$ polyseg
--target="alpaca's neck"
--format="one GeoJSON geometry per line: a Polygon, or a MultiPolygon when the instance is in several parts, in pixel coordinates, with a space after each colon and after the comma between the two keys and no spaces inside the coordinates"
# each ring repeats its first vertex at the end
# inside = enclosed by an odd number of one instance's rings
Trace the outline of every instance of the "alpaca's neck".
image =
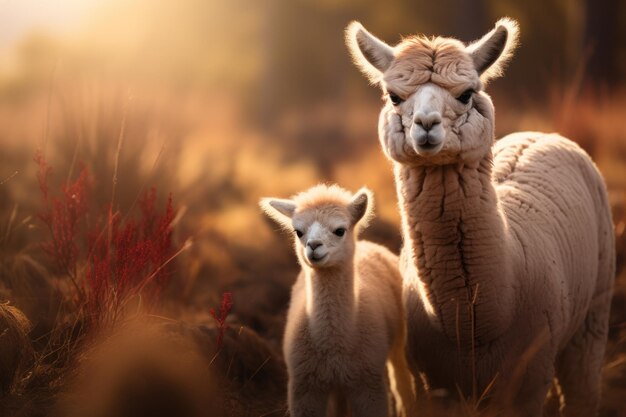
{"type": "Polygon", "coordinates": [[[405,274],[410,290],[418,291],[432,322],[460,346],[467,347],[474,343],[484,343],[501,334],[510,324],[513,308],[512,274],[507,255],[508,240],[505,221],[498,207],[496,192],[491,181],[492,156],[488,156],[474,167],[459,164],[442,166],[413,166],[395,165],[395,173],[402,214],[403,228],[409,267],[405,274]]]}
{"type": "Polygon", "coordinates": [[[316,339],[334,340],[347,336],[354,330],[354,326],[358,293],[358,283],[354,273],[354,265],[350,263],[337,268],[319,269],[306,268],[305,272],[307,303],[307,311],[310,330],[316,339]]]}

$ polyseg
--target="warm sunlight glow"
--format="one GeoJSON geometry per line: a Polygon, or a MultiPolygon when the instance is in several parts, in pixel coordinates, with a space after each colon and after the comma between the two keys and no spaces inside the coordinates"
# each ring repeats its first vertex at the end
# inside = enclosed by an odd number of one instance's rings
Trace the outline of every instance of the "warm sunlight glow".
{"type": "MultiPolygon", "coordinates": [[[[65,416],[300,416],[311,408],[343,415],[369,413],[414,416],[519,415],[496,409],[510,401],[525,407],[523,416],[626,416],[626,0],[451,0],[429,2],[425,0],[0,0],[0,417],[65,416]],[[374,216],[366,227],[355,245],[353,289],[346,292],[342,267],[330,267],[328,284],[301,278],[302,269],[293,247],[295,233],[265,216],[258,203],[263,197],[288,198],[317,184],[336,184],[352,193],[365,186],[373,192],[374,216]],[[360,70],[407,87],[401,103],[393,107],[386,85],[370,86],[360,70]],[[486,83],[509,50],[516,20],[520,26],[520,44],[500,78],[486,83]],[[430,128],[446,134],[441,154],[432,154],[430,128]],[[525,350],[548,323],[551,342],[525,350]],[[481,287],[479,302],[464,303],[468,289],[481,287]],[[540,413],[549,381],[557,381],[540,413]],[[534,132],[557,132],[571,141],[534,132]],[[420,155],[408,144],[423,141],[420,155]],[[532,130],[503,141],[504,135],[532,130]],[[615,268],[615,286],[607,281],[615,268]]],[[[342,248],[355,234],[333,229],[324,243],[342,248]]],[[[365,209],[360,198],[348,207],[353,220],[365,209]]]]}
{"type": "Polygon", "coordinates": [[[100,0],[0,0],[0,49],[3,50],[8,47],[14,42],[29,32],[34,31],[61,33],[69,33],[82,26],[86,18],[94,14],[106,1],[100,0]]]}

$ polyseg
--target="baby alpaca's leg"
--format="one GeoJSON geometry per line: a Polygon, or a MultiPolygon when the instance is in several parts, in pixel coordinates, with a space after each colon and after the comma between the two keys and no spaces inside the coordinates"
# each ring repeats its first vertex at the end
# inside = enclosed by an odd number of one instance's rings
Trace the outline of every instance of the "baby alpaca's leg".
{"type": "Polygon", "coordinates": [[[349,402],[352,408],[353,417],[385,417],[389,416],[390,406],[388,396],[388,383],[386,375],[378,375],[364,382],[361,386],[357,386],[350,390],[348,394],[349,402]]]}
{"type": "Polygon", "coordinates": [[[404,338],[400,338],[400,342],[396,343],[392,348],[390,355],[390,360],[388,363],[391,390],[395,398],[396,406],[396,416],[414,417],[418,415],[417,408],[417,397],[416,399],[413,377],[409,370],[409,367],[406,359],[404,343],[404,338]]]}
{"type": "Polygon", "coordinates": [[[299,381],[290,380],[288,386],[288,401],[290,417],[324,417],[326,413],[327,403],[328,403],[329,393],[315,387],[311,387],[299,381]]]}

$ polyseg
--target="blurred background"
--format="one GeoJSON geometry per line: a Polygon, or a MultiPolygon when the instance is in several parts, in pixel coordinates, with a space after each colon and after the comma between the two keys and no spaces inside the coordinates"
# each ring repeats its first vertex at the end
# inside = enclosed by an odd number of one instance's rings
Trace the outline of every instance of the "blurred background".
{"type": "Polygon", "coordinates": [[[0,221],[4,232],[0,254],[0,302],[9,301],[24,311],[33,323],[35,334],[45,334],[48,311],[42,308],[51,268],[39,245],[48,233],[37,216],[43,206],[34,156],[39,149],[52,169],[52,188],[71,183],[82,165],[88,169],[96,207],[110,203],[115,188],[115,210],[130,211],[145,188],[155,186],[162,204],[170,193],[178,213],[173,236],[178,245],[190,239],[193,244],[172,262],[172,279],[161,301],[161,314],[191,320],[208,314],[209,307],[218,306],[222,291],[233,292],[233,316],[278,347],[290,288],[298,269],[289,237],[262,216],[256,202],[263,196],[285,197],[322,181],[334,181],[353,191],[365,184],[376,192],[377,218],[365,236],[397,251],[401,245],[392,170],[379,149],[376,130],[381,94],[353,67],[343,41],[343,29],[352,20],[360,20],[369,30],[392,45],[408,34],[446,35],[472,42],[491,29],[499,17],[510,16],[521,24],[521,44],[504,77],[487,87],[497,109],[496,130],[498,137],[519,130],[557,131],[576,141],[590,153],[607,180],[615,216],[619,268],[607,369],[605,415],[618,415],[611,396],[613,387],[626,388],[626,278],[621,267],[626,257],[626,3],[618,0],[472,0],[409,1],[267,0],[0,0],[0,221]],[[16,282],[16,269],[29,271],[33,283],[16,282]]]}

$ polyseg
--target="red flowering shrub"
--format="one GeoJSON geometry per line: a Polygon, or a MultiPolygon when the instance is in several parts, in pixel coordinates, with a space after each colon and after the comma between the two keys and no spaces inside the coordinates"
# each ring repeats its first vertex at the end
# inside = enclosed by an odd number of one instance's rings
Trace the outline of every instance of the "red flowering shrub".
{"type": "Polygon", "coordinates": [[[76,289],[80,292],[77,280],[79,248],[77,242],[80,223],[88,211],[87,193],[89,188],[87,171],[83,168],[74,182],[62,186],[60,196],[49,196],[48,179],[52,171],[41,153],[37,152],[34,159],[38,163],[39,171],[37,176],[44,203],[44,209],[40,212],[39,217],[49,230],[50,239],[42,245],[44,250],[51,258],[57,269],[68,276],[76,289]]]}
{"type": "Polygon", "coordinates": [[[232,293],[226,292],[222,294],[222,299],[219,316],[217,314],[214,308],[210,308],[210,314],[215,320],[218,326],[217,349],[218,351],[221,347],[223,342],[224,333],[229,326],[225,322],[231,309],[233,305],[232,298],[232,293]]]}
{"type": "Polygon", "coordinates": [[[171,196],[168,197],[165,209],[161,214],[156,207],[156,190],[153,188],[139,200],[140,216],[136,218],[123,218],[119,212],[110,213],[108,221],[104,228],[100,227],[95,228],[88,245],[90,255],[83,284],[87,297],[86,310],[94,317],[101,318],[105,315],[116,315],[121,312],[129,300],[141,294],[147,302],[154,302],[158,300],[161,290],[166,283],[171,273],[169,263],[175,252],[172,242],[172,232],[171,225],[175,215],[171,196]]]}
{"type": "Polygon", "coordinates": [[[138,216],[124,215],[110,207],[99,210],[92,208],[90,193],[92,189],[87,169],[83,167],[75,180],[62,186],[58,196],[51,196],[48,181],[51,171],[41,153],[36,153],[35,160],[39,167],[38,180],[44,203],[40,218],[49,230],[50,236],[43,246],[60,273],[70,279],[75,295],[73,299],[79,309],[88,316],[89,322],[94,325],[113,324],[131,301],[140,301],[143,306],[153,305],[159,298],[162,289],[171,277],[170,262],[183,249],[174,247],[172,237],[172,225],[175,215],[171,194],[163,211],[157,209],[157,191],[153,188],[138,200],[138,216]]]}

